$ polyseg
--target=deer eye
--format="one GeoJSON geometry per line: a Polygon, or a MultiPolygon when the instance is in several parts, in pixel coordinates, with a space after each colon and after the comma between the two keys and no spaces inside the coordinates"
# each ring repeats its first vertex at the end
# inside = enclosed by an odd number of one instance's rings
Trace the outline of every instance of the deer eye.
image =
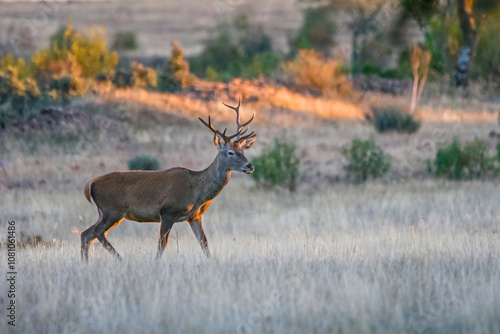
{"type": "Polygon", "coordinates": [[[227,152],[228,156],[233,156],[234,154],[234,152],[233,151],[229,151],[227,152]]]}

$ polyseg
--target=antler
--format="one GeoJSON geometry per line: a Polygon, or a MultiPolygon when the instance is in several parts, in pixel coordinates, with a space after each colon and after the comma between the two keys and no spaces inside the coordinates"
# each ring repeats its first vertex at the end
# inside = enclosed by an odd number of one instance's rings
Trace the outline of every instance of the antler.
{"type": "Polygon", "coordinates": [[[199,118],[200,121],[214,133],[214,138],[217,134],[220,136],[224,139],[225,142],[230,142],[230,140],[237,136],[241,134],[241,131],[239,131],[235,134],[230,136],[226,136],[227,127],[226,129],[225,129],[223,133],[222,133],[214,128],[211,122],[211,118],[209,115],[208,119],[208,123],[205,121],[200,117],[199,118]]]}
{"type": "Polygon", "coordinates": [[[231,106],[224,103],[223,104],[228,107],[232,109],[236,112],[236,116],[237,132],[232,135],[226,135],[227,127],[222,134],[219,130],[216,130],[212,125],[210,115],[208,118],[208,123],[200,117],[199,118],[200,121],[214,133],[214,137],[217,134],[222,137],[227,144],[229,142],[236,137],[235,141],[239,141],[250,137],[254,135],[254,131],[247,135],[243,136],[249,129],[242,129],[245,127],[255,118],[255,112],[253,115],[248,121],[243,124],[240,123],[239,116],[239,108],[241,105],[241,97],[240,95],[238,106],[236,107],[231,106]]]}
{"type": "Polygon", "coordinates": [[[254,130],[249,134],[243,137],[242,136],[243,134],[247,132],[248,129],[246,129],[242,132],[243,128],[245,127],[252,122],[255,116],[254,112],[252,116],[248,121],[243,124],[240,123],[239,116],[239,109],[241,105],[241,97],[240,95],[238,106],[236,107],[231,106],[227,104],[223,103],[226,107],[233,109],[236,113],[236,117],[237,133],[234,135],[230,137],[233,138],[237,137],[236,140],[237,141],[250,137],[254,134],[254,130]]]}

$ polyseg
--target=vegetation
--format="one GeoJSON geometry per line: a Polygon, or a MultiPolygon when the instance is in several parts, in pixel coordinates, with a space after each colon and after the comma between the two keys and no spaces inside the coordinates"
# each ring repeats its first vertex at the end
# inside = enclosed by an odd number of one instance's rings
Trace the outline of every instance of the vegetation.
{"type": "Polygon", "coordinates": [[[51,46],[36,52],[30,61],[8,55],[0,59],[0,126],[4,127],[8,123],[16,119],[24,119],[36,113],[43,105],[58,103],[67,103],[72,96],[80,96],[85,94],[97,76],[109,77],[113,73],[118,60],[117,52],[108,52],[103,30],[92,30],[90,34],[74,31],[72,25],[61,27],[51,38],[51,46]]]}
{"type": "Polygon", "coordinates": [[[500,88],[500,36],[498,33],[498,23],[500,19],[500,7],[496,14],[488,16],[488,18],[483,24],[479,32],[477,48],[474,59],[471,76],[475,79],[485,78],[484,80],[497,85],[493,88],[497,90],[500,88]]]}
{"type": "Polygon", "coordinates": [[[40,91],[35,80],[29,75],[23,59],[15,59],[9,57],[2,59],[0,65],[0,128],[2,128],[11,121],[20,118],[25,118],[29,116],[32,108],[36,103],[40,96],[40,91]]]}
{"type": "Polygon", "coordinates": [[[70,75],[87,79],[92,79],[99,74],[108,74],[112,72],[118,63],[118,54],[107,49],[104,29],[92,29],[90,34],[82,32],[75,31],[72,25],[68,24],[61,41],[57,33],[50,47],[39,51],[33,57],[33,62],[37,71],[50,77],[70,75]]]}
{"type": "Polygon", "coordinates": [[[377,146],[373,138],[365,141],[358,139],[353,139],[350,146],[344,146],[341,152],[347,161],[346,169],[348,178],[353,180],[356,182],[364,182],[371,178],[375,179],[379,178],[388,172],[390,168],[390,164],[389,157],[383,152],[381,148],[377,146]]]}
{"type": "Polygon", "coordinates": [[[426,37],[426,43],[435,59],[431,66],[439,71],[443,70],[453,75],[454,85],[458,87],[467,87],[469,83],[469,73],[476,74],[481,71],[484,77],[489,73],[481,70],[489,67],[488,61],[484,57],[494,60],[496,51],[492,52],[485,51],[498,49],[496,36],[487,37],[491,34],[490,30],[497,21],[500,13],[500,1],[482,0],[461,0],[442,2],[435,0],[414,1],[406,0],[401,0],[401,4],[407,14],[417,19],[423,28],[427,28],[426,37]],[[483,52],[478,52],[481,39],[485,43],[481,46],[483,52]],[[479,60],[475,60],[475,56],[485,54],[479,60]],[[449,64],[455,63],[454,68],[449,64]]]}
{"type": "Polygon", "coordinates": [[[190,72],[189,62],[184,59],[184,52],[180,45],[176,42],[172,42],[171,47],[172,51],[167,63],[166,72],[158,73],[158,87],[160,91],[165,91],[172,92],[179,91],[189,86],[193,85],[197,78],[192,74],[190,72]]]}
{"type": "Polygon", "coordinates": [[[277,186],[282,186],[287,188],[293,192],[296,188],[296,184],[300,162],[300,158],[296,155],[296,148],[294,144],[287,143],[278,139],[275,139],[274,147],[266,149],[259,157],[255,158],[252,162],[255,168],[254,172],[251,175],[257,185],[267,188],[271,188],[277,186]]]}
{"type": "Polygon", "coordinates": [[[420,121],[414,119],[413,116],[394,107],[387,108],[373,108],[374,125],[377,131],[381,133],[391,131],[396,131],[400,133],[407,133],[411,134],[419,130],[421,124],[420,121]]]}
{"type": "Polygon", "coordinates": [[[320,52],[325,56],[330,55],[330,50],[334,45],[334,38],[337,28],[333,16],[334,12],[331,7],[325,6],[320,6],[305,9],[303,16],[303,22],[295,37],[289,40],[290,53],[294,58],[300,49],[313,49],[320,52]]]}
{"type": "Polygon", "coordinates": [[[315,50],[299,50],[298,58],[296,60],[287,62],[283,64],[284,75],[287,81],[298,88],[312,90],[325,95],[334,94],[346,93],[350,91],[351,87],[342,71],[342,63],[325,57],[315,50]]]}
{"type": "Polygon", "coordinates": [[[130,170],[159,170],[161,169],[159,161],[155,158],[151,156],[147,155],[141,155],[135,157],[131,159],[127,162],[128,168],[130,170]]]}
{"type": "Polygon", "coordinates": [[[438,149],[434,163],[435,167],[435,172],[437,177],[445,177],[453,180],[470,179],[479,178],[485,176],[496,169],[496,157],[492,158],[488,156],[487,147],[485,142],[477,139],[462,148],[458,138],[454,138],[453,142],[447,146],[438,149]]]}
{"type": "Polygon", "coordinates": [[[278,67],[280,60],[277,54],[273,52],[270,38],[264,34],[261,27],[250,24],[246,16],[242,15],[235,18],[231,24],[225,23],[220,23],[212,34],[215,35],[207,41],[200,56],[191,58],[189,61],[193,72],[198,76],[208,78],[214,81],[222,81],[227,82],[235,78],[240,77],[249,79],[261,76],[269,77],[278,67]]]}
{"type": "Polygon", "coordinates": [[[118,31],[115,36],[114,39],[112,46],[113,49],[119,51],[133,50],[138,49],[138,45],[137,38],[135,32],[131,31],[118,31]]]}

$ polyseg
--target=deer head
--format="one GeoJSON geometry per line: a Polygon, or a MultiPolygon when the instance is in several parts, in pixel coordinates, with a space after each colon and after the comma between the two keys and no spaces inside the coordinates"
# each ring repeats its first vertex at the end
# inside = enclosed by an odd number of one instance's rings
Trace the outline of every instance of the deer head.
{"type": "Polygon", "coordinates": [[[250,164],[244,154],[244,150],[249,149],[253,144],[256,138],[254,131],[245,135],[245,133],[249,130],[244,128],[254,119],[255,114],[245,123],[241,124],[240,121],[239,109],[241,105],[241,97],[237,107],[230,106],[224,103],[224,105],[232,109],[236,112],[236,133],[232,135],[226,135],[227,127],[222,133],[213,127],[210,116],[208,118],[208,123],[201,118],[198,119],[214,133],[214,143],[218,150],[218,160],[229,170],[233,170],[243,172],[250,175],[254,170],[254,166],[250,164]]]}

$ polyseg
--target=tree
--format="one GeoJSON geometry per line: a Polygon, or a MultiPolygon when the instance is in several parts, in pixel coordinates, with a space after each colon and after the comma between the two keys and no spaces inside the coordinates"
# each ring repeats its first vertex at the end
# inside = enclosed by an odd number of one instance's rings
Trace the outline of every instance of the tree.
{"type": "Polygon", "coordinates": [[[446,72],[451,72],[451,66],[449,64],[447,51],[449,36],[447,31],[452,17],[458,21],[462,38],[458,40],[460,47],[458,51],[456,63],[453,72],[454,86],[466,88],[469,82],[469,77],[471,65],[475,56],[478,42],[478,35],[480,26],[483,21],[490,16],[494,9],[499,7],[500,0],[421,0],[417,1],[413,0],[400,0],[401,7],[404,9],[405,14],[417,20],[422,28],[428,26],[432,18],[438,16],[440,21],[442,22],[438,39],[441,47],[441,57],[444,63],[444,68],[446,72]]]}
{"type": "Polygon", "coordinates": [[[335,13],[330,6],[320,6],[318,7],[310,7],[305,10],[303,16],[303,22],[301,27],[294,38],[289,41],[291,55],[294,56],[297,54],[299,49],[314,49],[320,52],[325,56],[329,56],[331,47],[335,44],[334,37],[337,29],[333,14],[335,13]]]}
{"type": "Polygon", "coordinates": [[[457,4],[458,16],[463,39],[463,44],[460,49],[454,74],[455,85],[458,87],[462,87],[466,88],[468,86],[470,69],[477,45],[477,32],[481,22],[488,13],[499,6],[500,2],[499,0],[456,0],[457,4]]]}
{"type": "Polygon", "coordinates": [[[392,16],[396,13],[398,0],[312,0],[312,2],[326,4],[334,9],[339,9],[344,11],[350,18],[348,26],[352,33],[352,55],[351,60],[353,70],[359,68],[363,63],[363,51],[367,44],[369,37],[378,31],[382,21],[386,21],[387,16],[392,16]]]}

